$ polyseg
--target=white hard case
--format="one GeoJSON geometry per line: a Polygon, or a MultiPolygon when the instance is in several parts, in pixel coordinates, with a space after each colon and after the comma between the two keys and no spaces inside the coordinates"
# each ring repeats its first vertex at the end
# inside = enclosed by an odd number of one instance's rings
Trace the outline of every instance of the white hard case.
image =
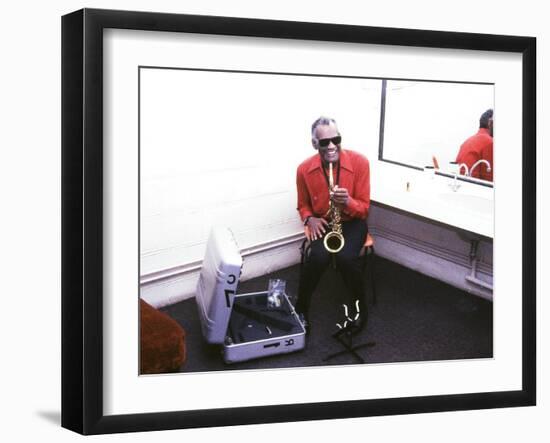
{"type": "Polygon", "coordinates": [[[297,351],[305,348],[305,331],[285,293],[281,298],[281,306],[274,308],[267,308],[267,291],[236,295],[237,288],[243,262],[238,247],[230,230],[226,228],[213,228],[207,243],[206,252],[197,286],[196,297],[203,337],[210,344],[223,344],[224,362],[230,363],[297,351]]]}

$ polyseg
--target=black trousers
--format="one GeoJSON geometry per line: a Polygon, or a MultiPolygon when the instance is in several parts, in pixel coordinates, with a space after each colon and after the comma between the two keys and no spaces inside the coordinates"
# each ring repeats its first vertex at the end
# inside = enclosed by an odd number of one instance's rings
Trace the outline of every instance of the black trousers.
{"type": "Polygon", "coordinates": [[[296,306],[296,311],[303,314],[307,319],[313,293],[325,270],[335,255],[336,266],[341,274],[348,291],[345,301],[350,307],[355,304],[355,300],[359,300],[361,305],[364,306],[363,300],[364,296],[363,273],[363,258],[359,255],[364,244],[368,229],[365,220],[354,219],[349,221],[342,222],[342,231],[345,241],[343,249],[335,254],[331,254],[325,249],[322,238],[311,242],[309,253],[304,259],[301,271],[296,306]]]}

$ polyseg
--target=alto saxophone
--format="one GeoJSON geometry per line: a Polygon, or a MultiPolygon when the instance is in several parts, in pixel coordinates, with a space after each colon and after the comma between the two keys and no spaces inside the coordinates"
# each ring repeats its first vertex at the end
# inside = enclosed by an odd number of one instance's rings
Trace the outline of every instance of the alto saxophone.
{"type": "Polygon", "coordinates": [[[345,241],[342,232],[340,209],[333,203],[332,196],[334,191],[333,170],[332,163],[329,163],[329,192],[330,196],[329,205],[329,218],[330,216],[329,226],[331,230],[325,235],[323,244],[326,250],[330,253],[337,253],[344,247],[345,241]]]}

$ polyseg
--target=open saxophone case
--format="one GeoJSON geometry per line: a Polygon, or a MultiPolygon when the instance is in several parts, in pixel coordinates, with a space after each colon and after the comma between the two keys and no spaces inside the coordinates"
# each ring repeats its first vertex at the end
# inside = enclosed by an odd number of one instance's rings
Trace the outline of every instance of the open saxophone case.
{"type": "Polygon", "coordinates": [[[231,231],[226,228],[213,228],[209,237],[196,292],[196,298],[203,337],[208,343],[223,345],[223,358],[226,363],[232,363],[279,354],[294,352],[305,348],[305,330],[285,292],[274,293],[267,291],[244,294],[236,294],[243,263],[237,244],[231,231]]]}

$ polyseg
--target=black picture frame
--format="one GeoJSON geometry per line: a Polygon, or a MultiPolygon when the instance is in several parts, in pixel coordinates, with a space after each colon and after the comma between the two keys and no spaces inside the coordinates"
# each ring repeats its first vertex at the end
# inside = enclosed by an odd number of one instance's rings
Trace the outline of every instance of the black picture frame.
{"type": "Polygon", "coordinates": [[[84,9],[62,17],[62,426],[83,434],[95,434],[312,420],[536,405],[536,174],[535,161],[536,129],[536,38],[528,37],[447,32],[222,17],[84,9]],[[103,409],[103,295],[103,86],[103,30],[110,28],[155,31],[187,32],[230,36],[261,37],[433,48],[447,48],[518,53],[522,55],[523,89],[522,130],[522,222],[522,389],[515,391],[466,393],[462,394],[266,406],[119,415],[105,415],[103,409]]]}

